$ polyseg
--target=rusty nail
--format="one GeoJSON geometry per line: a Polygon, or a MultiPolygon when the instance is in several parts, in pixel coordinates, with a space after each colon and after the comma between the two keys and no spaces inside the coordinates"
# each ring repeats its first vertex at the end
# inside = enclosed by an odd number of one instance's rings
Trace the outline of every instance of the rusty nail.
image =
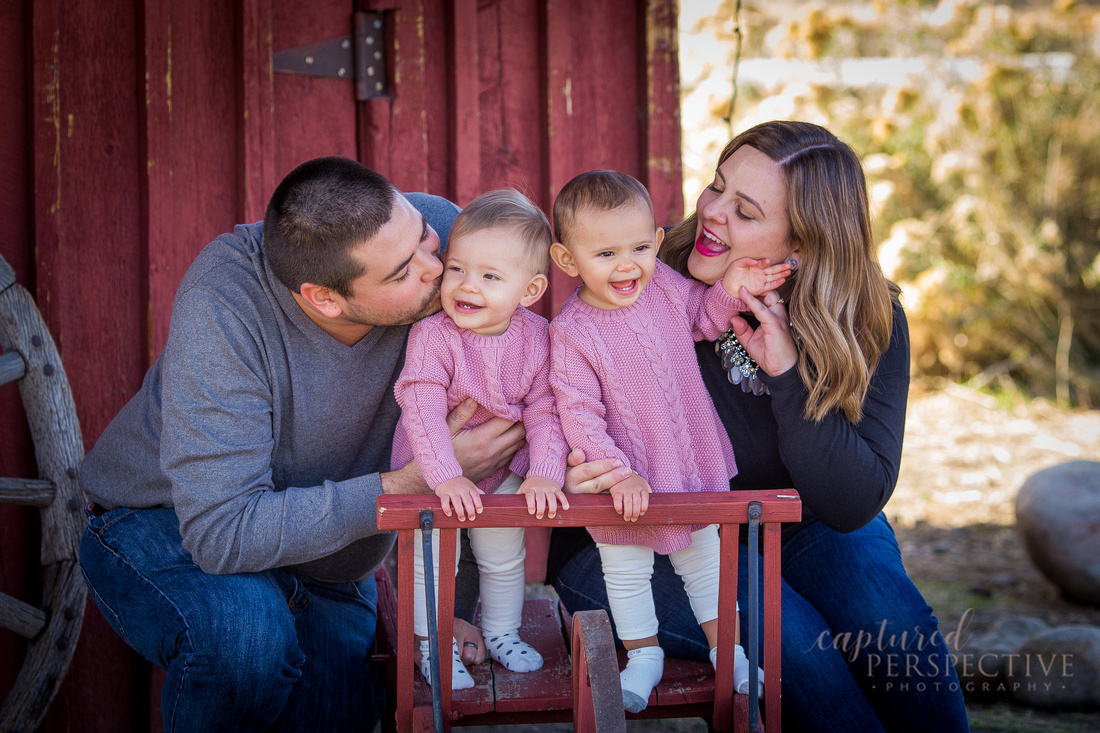
{"type": "Polygon", "coordinates": [[[36,334],[32,336],[31,341],[32,345],[36,347],[41,347],[43,342],[42,338],[36,334]]]}
{"type": "Polygon", "coordinates": [[[51,376],[54,372],[54,368],[52,364],[46,363],[42,369],[43,374],[47,376],[51,376]]]}
{"type": "Polygon", "coordinates": [[[75,497],[68,499],[67,506],[70,511],[77,511],[80,507],[80,502],[75,497]]]}
{"type": "Polygon", "coordinates": [[[77,613],[75,609],[71,607],[67,607],[63,613],[65,619],[70,621],[76,618],[77,613]]]}
{"type": "Polygon", "coordinates": [[[77,469],[73,467],[66,468],[66,475],[70,478],[75,479],[77,475],[77,469]]]}
{"type": "Polygon", "coordinates": [[[65,650],[69,644],[68,640],[64,637],[59,637],[56,642],[56,647],[60,650],[65,650]]]}

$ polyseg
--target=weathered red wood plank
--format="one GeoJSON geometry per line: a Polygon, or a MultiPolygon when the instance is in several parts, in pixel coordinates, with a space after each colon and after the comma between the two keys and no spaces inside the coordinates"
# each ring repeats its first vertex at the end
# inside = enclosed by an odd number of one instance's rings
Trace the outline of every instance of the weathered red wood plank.
{"type": "MultiPolygon", "coordinates": [[[[354,159],[357,155],[356,117],[353,82],[348,79],[316,77],[277,73],[274,77],[274,127],[277,136],[275,150],[275,179],[279,180],[299,163],[312,158],[327,155],[339,155],[354,159]]],[[[352,5],[345,0],[314,0],[308,4],[273,3],[271,20],[272,48],[273,52],[353,34],[352,5]]]]}
{"type": "MultiPolygon", "coordinates": [[[[239,217],[251,207],[256,218],[262,218],[263,200],[271,191],[257,184],[261,175],[273,176],[273,170],[252,170],[255,149],[272,136],[271,124],[264,124],[257,104],[243,116],[241,127],[242,181],[238,187],[236,107],[238,90],[247,86],[238,74],[239,86],[225,67],[234,57],[234,12],[240,12],[243,25],[250,4],[221,0],[200,5],[169,0],[146,0],[142,20],[143,52],[139,70],[144,82],[144,104],[139,106],[145,164],[143,231],[148,260],[149,328],[148,363],[155,359],[166,341],[173,301],[180,279],[202,246],[240,221],[255,221],[239,217]],[[244,192],[243,210],[238,208],[238,189],[244,192]]],[[[244,95],[242,105],[256,101],[257,94],[244,95]]],[[[262,91],[263,85],[254,80],[254,88],[262,91]]]]}
{"type": "Polygon", "coordinates": [[[772,730],[781,730],[781,584],[781,526],[769,524],[764,527],[764,619],[774,619],[774,623],[766,623],[762,641],[763,647],[765,690],[764,715],[772,730]]]}
{"type": "MultiPolygon", "coordinates": [[[[649,511],[636,521],[640,525],[746,522],[748,504],[752,501],[764,501],[762,522],[797,521],[801,515],[801,504],[794,490],[770,490],[766,491],[744,491],[700,494],[653,494],[650,498],[649,511]],[[668,511],[678,511],[676,523],[668,518],[668,511]]],[[[476,518],[475,525],[558,526],[611,525],[624,521],[615,511],[609,496],[576,495],[570,499],[571,510],[559,511],[555,518],[537,519],[528,513],[524,497],[512,495],[488,495],[481,498],[485,511],[476,518]]],[[[400,529],[418,527],[418,514],[421,507],[435,510],[436,528],[470,527],[471,522],[460,522],[455,514],[448,518],[440,509],[439,499],[433,495],[388,495],[378,498],[378,524],[380,529],[400,529]]]]}
{"type": "Polygon", "coordinates": [[[464,207],[482,192],[481,116],[483,112],[490,113],[489,109],[482,110],[479,77],[479,17],[477,0],[453,0],[448,4],[451,17],[452,35],[450,45],[451,79],[451,124],[453,160],[451,189],[455,203],[464,207]]]}
{"type": "MultiPolygon", "coordinates": [[[[27,214],[30,204],[27,114],[26,41],[25,29],[27,5],[15,2],[0,18],[0,96],[6,103],[0,106],[0,150],[0,212],[0,254],[15,271],[16,281],[30,290],[34,289],[28,273],[33,271],[30,221],[27,214]]],[[[38,551],[38,512],[35,508],[0,505],[0,592],[28,602],[36,601],[40,585],[38,551]]],[[[15,383],[0,388],[0,462],[0,475],[12,477],[36,476],[33,449],[21,400],[15,383]]],[[[5,630],[0,632],[0,700],[11,689],[21,665],[26,647],[25,639],[5,630]]]]}
{"type": "Polygon", "coordinates": [[[240,0],[236,7],[237,32],[236,45],[236,113],[240,138],[237,145],[238,179],[238,217],[243,223],[262,220],[267,201],[278,180],[276,162],[275,90],[272,66],[272,0],[240,0]]]}
{"type": "Polygon", "coordinates": [[[495,0],[480,3],[478,16],[480,93],[481,175],[484,189],[506,186],[514,187],[531,197],[544,211],[549,211],[550,199],[545,187],[544,148],[547,132],[544,106],[545,88],[540,5],[520,0],[495,0]]]}
{"type": "Polygon", "coordinates": [[[497,663],[492,664],[495,688],[496,710],[504,713],[531,710],[571,710],[572,691],[570,654],[563,641],[556,602],[546,599],[529,599],[524,605],[521,629],[521,637],[534,647],[544,657],[544,665],[541,669],[527,673],[513,673],[497,663]]]}
{"type": "MultiPolygon", "coordinates": [[[[604,3],[590,3],[583,0],[566,0],[546,5],[548,144],[548,181],[551,202],[564,184],[579,173],[596,168],[609,168],[633,175],[645,183],[639,116],[642,106],[644,82],[634,74],[607,73],[611,69],[637,69],[642,55],[639,37],[639,4],[628,0],[610,0],[604,3]]],[[[567,277],[555,269],[551,275],[550,312],[557,314],[562,304],[577,287],[579,280],[567,277]]]]}
{"type": "Polygon", "coordinates": [[[625,714],[621,706],[622,692],[619,677],[619,670],[610,623],[606,613],[599,611],[581,611],[573,617],[571,650],[573,659],[572,680],[574,730],[578,733],[625,733],[626,727],[625,714]]]}
{"type": "Polygon", "coordinates": [[[636,76],[645,83],[645,124],[642,130],[644,136],[645,176],[642,180],[647,186],[653,202],[657,222],[662,225],[677,223],[683,216],[682,171],[680,160],[681,136],[678,63],[677,4],[675,0],[653,0],[646,3],[644,49],[641,67],[636,76]]]}
{"type": "MultiPolygon", "coordinates": [[[[742,640],[735,635],[738,620],[737,609],[737,590],[739,555],[739,525],[722,525],[720,531],[722,560],[719,571],[719,608],[722,612],[719,617],[718,640],[718,649],[731,649],[742,640]]],[[[716,730],[722,731],[732,730],[732,708],[728,699],[716,699],[713,723],[716,730]]],[[[717,668],[714,672],[716,689],[733,689],[733,660],[725,657],[719,659],[717,668]]]]}
{"type": "Polygon", "coordinates": [[[398,559],[397,569],[398,603],[396,644],[397,660],[397,671],[395,687],[397,706],[395,713],[397,731],[412,730],[412,692],[415,658],[415,639],[411,631],[413,627],[413,602],[412,595],[414,551],[413,546],[414,532],[399,532],[396,544],[398,559]]]}
{"type": "MultiPolygon", "coordinates": [[[[434,74],[443,74],[447,64],[438,62],[444,58],[445,44],[437,37],[432,38],[433,45],[429,48],[425,21],[426,2],[419,0],[364,0],[363,10],[387,10],[387,33],[392,35],[393,58],[386,60],[390,75],[390,96],[360,103],[358,142],[360,161],[388,177],[400,189],[406,191],[423,191],[452,196],[453,192],[430,187],[429,167],[433,153],[449,161],[446,138],[440,141],[431,139],[430,132],[433,128],[430,118],[445,112],[437,106],[448,95],[429,79],[434,74]],[[429,53],[436,62],[429,67],[429,53]]],[[[444,11],[441,3],[431,0],[432,9],[441,20],[444,11]]]]}
{"type": "MultiPolygon", "coordinates": [[[[29,5],[32,105],[30,110],[36,259],[35,296],[66,364],[85,440],[91,445],[111,418],[139,386],[147,359],[145,258],[142,250],[138,116],[135,6],[89,2],[65,3],[48,0],[29,5]]],[[[130,726],[132,710],[143,710],[146,697],[133,673],[131,652],[92,610],[86,623],[69,673],[47,719],[46,729],[120,730],[130,726]]]]}

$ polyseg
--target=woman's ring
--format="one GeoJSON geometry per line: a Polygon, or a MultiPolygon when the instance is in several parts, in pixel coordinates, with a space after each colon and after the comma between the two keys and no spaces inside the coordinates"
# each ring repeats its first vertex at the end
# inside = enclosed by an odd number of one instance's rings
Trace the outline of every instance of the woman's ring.
{"type": "Polygon", "coordinates": [[[465,647],[472,647],[476,649],[479,645],[475,642],[469,641],[465,641],[463,645],[465,647]]]}

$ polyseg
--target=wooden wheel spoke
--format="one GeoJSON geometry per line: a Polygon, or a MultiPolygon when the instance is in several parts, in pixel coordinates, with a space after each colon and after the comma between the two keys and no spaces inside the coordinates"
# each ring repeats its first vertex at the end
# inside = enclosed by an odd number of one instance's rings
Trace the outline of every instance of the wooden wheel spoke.
{"type": "Polygon", "coordinates": [[[28,639],[35,637],[45,625],[47,620],[47,615],[44,611],[0,592],[0,626],[7,628],[28,639]]]}
{"type": "Polygon", "coordinates": [[[56,492],[53,482],[45,479],[0,478],[0,503],[45,508],[53,502],[56,492]]]}

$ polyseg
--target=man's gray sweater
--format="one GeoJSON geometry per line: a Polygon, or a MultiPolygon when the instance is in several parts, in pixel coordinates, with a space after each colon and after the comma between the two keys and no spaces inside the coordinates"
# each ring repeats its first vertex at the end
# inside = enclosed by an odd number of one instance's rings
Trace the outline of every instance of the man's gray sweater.
{"type": "MultiPolygon", "coordinates": [[[[167,344],[140,389],[107,428],[81,466],[81,483],[89,498],[106,508],[175,507],[184,545],[202,570],[218,574],[259,571],[277,566],[326,581],[358,580],[375,570],[393,544],[394,534],[376,529],[376,499],[382,492],[379,472],[388,471],[392,438],[399,414],[392,389],[402,365],[407,327],[376,327],[354,346],[343,345],[312,322],[265,264],[261,223],[239,226],[208,245],[189,268],[176,294],[167,344]]],[[[457,208],[440,198],[409,195],[444,242],[457,208]]]]}

